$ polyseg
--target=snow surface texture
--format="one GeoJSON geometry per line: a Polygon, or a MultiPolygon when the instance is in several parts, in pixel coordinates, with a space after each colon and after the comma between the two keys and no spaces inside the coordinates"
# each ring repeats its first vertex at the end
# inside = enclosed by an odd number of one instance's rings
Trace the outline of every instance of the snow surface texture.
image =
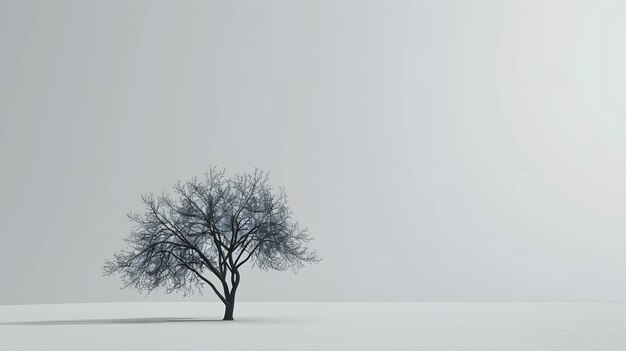
{"type": "Polygon", "coordinates": [[[236,310],[236,321],[218,321],[223,309],[216,303],[98,303],[92,304],[30,305],[0,306],[0,350],[229,350],[482,350],[534,350],[595,350],[626,350],[626,304],[590,303],[238,303],[236,310]]]}

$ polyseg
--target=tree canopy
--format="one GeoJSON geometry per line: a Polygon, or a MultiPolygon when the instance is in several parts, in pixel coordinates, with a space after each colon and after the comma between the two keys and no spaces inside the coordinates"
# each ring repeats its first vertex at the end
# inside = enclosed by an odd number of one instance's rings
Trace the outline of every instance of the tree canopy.
{"type": "Polygon", "coordinates": [[[208,285],[225,305],[224,320],[233,319],[235,295],[240,282],[240,267],[247,263],[264,270],[298,270],[308,263],[319,262],[318,254],[307,246],[311,239],[308,230],[293,219],[284,189],[274,191],[269,182],[268,173],[256,169],[253,173],[239,174],[227,179],[225,171],[211,168],[204,176],[175,184],[173,195],[165,194],[155,196],[151,194],[142,196],[146,211],[142,213],[129,213],[129,219],[135,224],[126,240],[128,248],[114,255],[113,259],[105,262],[104,271],[105,275],[120,274],[125,287],[132,287],[141,292],[148,292],[161,287],[168,293],[181,292],[186,296],[208,285]]]}

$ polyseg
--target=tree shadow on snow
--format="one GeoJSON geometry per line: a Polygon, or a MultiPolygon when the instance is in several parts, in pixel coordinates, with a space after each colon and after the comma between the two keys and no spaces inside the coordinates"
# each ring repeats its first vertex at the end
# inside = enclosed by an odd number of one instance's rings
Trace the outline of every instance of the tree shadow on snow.
{"type": "Polygon", "coordinates": [[[86,319],[64,320],[29,321],[11,322],[0,323],[0,325],[78,325],[101,324],[139,324],[162,323],[179,323],[196,322],[194,323],[203,322],[214,322],[223,321],[220,319],[186,318],[165,317],[152,317],[148,318],[123,318],[101,319],[86,319]]]}
{"type": "Polygon", "coordinates": [[[270,319],[265,320],[249,319],[242,319],[231,321],[224,321],[220,319],[190,318],[182,317],[151,317],[147,318],[122,318],[100,319],[83,319],[61,320],[29,321],[0,322],[0,325],[12,325],[17,326],[21,325],[25,326],[30,325],[35,326],[58,325],[89,325],[112,324],[146,324],[169,323],[195,323],[216,322],[220,322],[228,324],[235,323],[258,323],[262,324],[269,323],[283,322],[285,321],[270,319]]]}

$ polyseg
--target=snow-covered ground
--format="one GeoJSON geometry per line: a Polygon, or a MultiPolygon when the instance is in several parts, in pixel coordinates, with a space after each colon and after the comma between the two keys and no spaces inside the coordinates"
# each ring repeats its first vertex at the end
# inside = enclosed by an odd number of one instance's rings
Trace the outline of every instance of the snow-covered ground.
{"type": "Polygon", "coordinates": [[[0,306],[0,350],[105,350],[109,351],[128,350],[312,350],[478,350],[482,351],[547,350],[587,351],[626,350],[626,304],[590,303],[243,303],[238,303],[236,310],[236,321],[228,322],[219,321],[223,308],[217,303],[110,303],[0,306]]]}

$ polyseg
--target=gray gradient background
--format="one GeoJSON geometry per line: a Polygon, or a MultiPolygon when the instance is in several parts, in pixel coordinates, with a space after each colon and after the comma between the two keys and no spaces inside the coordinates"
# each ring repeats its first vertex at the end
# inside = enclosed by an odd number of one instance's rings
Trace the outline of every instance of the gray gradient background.
{"type": "MultiPolygon", "coordinates": [[[[253,271],[244,275],[239,298],[249,301],[418,300],[513,300],[626,301],[626,40],[626,1],[222,1],[0,1],[0,303],[179,300],[181,296],[151,295],[146,299],[133,291],[119,291],[120,280],[100,276],[102,262],[120,247],[130,225],[124,214],[140,209],[139,194],[166,190],[177,180],[200,174],[212,163],[236,172],[258,167],[272,170],[273,184],[285,186],[298,219],[310,228],[324,261],[297,274],[253,271]]],[[[209,294],[190,299],[215,299],[209,294]]]]}

